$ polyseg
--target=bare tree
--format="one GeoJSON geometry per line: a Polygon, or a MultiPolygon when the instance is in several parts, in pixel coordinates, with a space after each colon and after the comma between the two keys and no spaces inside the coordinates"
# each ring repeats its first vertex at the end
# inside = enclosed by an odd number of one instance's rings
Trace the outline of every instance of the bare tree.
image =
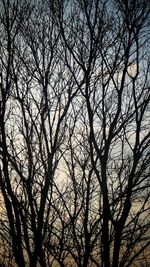
{"type": "Polygon", "coordinates": [[[0,23],[2,31],[0,38],[0,144],[0,187],[3,203],[3,211],[1,210],[1,225],[0,234],[3,245],[2,262],[6,265],[14,266],[14,262],[20,267],[30,266],[35,267],[39,265],[43,267],[58,265],[62,267],[72,266],[85,267],[91,266],[108,267],[123,267],[131,266],[135,263],[148,264],[147,249],[149,244],[148,233],[150,224],[149,217],[149,151],[150,139],[148,119],[149,113],[149,88],[148,79],[149,67],[147,58],[149,40],[147,36],[149,8],[147,0],[126,1],[122,0],[112,1],[107,0],[41,1],[33,1],[1,0],[1,10],[0,23]]]}
{"type": "Polygon", "coordinates": [[[43,246],[43,241],[47,232],[47,222],[50,218],[53,187],[53,181],[57,167],[62,155],[61,148],[65,140],[68,115],[70,104],[78,89],[74,84],[73,75],[65,70],[63,61],[61,59],[60,55],[63,51],[59,43],[59,31],[55,31],[55,27],[53,19],[47,12],[46,7],[42,5],[42,0],[36,7],[34,2],[27,6],[25,2],[11,1],[2,1],[2,13],[1,22],[4,33],[4,42],[1,47],[2,50],[1,67],[1,156],[2,166],[0,180],[1,188],[7,213],[12,241],[12,248],[17,265],[23,267],[29,261],[30,266],[36,266],[38,260],[41,266],[46,266],[46,258],[43,246]]]}
{"type": "Polygon", "coordinates": [[[85,109],[87,110],[88,118],[85,122],[90,129],[86,139],[89,141],[91,162],[99,184],[99,189],[102,195],[102,223],[101,245],[102,249],[101,260],[101,266],[130,266],[135,258],[149,245],[149,241],[146,241],[145,236],[149,226],[148,216],[149,214],[149,206],[148,202],[149,194],[148,190],[149,162],[149,147],[150,137],[148,129],[148,110],[149,98],[148,75],[149,66],[146,59],[147,39],[146,34],[148,29],[147,20],[149,12],[148,3],[144,1],[138,1],[126,3],[126,1],[118,1],[115,3],[107,1],[75,1],[67,18],[65,12],[56,16],[57,12],[53,13],[59,28],[61,28],[61,34],[64,44],[68,49],[76,63],[81,67],[83,74],[85,83],[80,89],[85,109]],[[124,240],[128,236],[129,240],[124,240]],[[138,250],[138,244],[141,244],[138,250]]]}

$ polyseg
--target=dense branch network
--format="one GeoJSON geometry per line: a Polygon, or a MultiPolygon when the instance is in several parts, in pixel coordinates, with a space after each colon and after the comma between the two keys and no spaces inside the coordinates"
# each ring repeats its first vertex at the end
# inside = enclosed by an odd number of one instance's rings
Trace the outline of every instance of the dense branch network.
{"type": "Polygon", "coordinates": [[[37,267],[59,266],[64,267],[115,267],[148,266],[150,258],[149,251],[149,217],[150,213],[149,200],[149,152],[150,144],[149,121],[149,65],[148,61],[149,45],[148,33],[149,5],[148,0],[127,1],[123,0],[112,1],[94,0],[32,1],[0,0],[1,13],[0,18],[1,33],[0,38],[0,266],[37,267]]]}

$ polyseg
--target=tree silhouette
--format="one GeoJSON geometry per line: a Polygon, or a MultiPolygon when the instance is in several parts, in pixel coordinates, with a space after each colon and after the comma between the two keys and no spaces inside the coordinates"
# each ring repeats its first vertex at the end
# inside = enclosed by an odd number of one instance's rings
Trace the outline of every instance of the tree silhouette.
{"type": "Polygon", "coordinates": [[[149,204],[149,147],[150,143],[149,122],[149,68],[148,59],[149,45],[148,30],[149,9],[148,0],[132,1],[119,0],[115,1],[94,0],[34,1],[1,0],[0,26],[1,30],[0,41],[0,151],[0,188],[2,208],[0,210],[0,233],[1,241],[0,262],[2,266],[36,267],[57,266],[65,267],[70,266],[86,267],[90,266],[109,267],[127,267],[137,265],[142,266],[148,266],[149,256],[149,217],[150,213],[149,204]]]}

